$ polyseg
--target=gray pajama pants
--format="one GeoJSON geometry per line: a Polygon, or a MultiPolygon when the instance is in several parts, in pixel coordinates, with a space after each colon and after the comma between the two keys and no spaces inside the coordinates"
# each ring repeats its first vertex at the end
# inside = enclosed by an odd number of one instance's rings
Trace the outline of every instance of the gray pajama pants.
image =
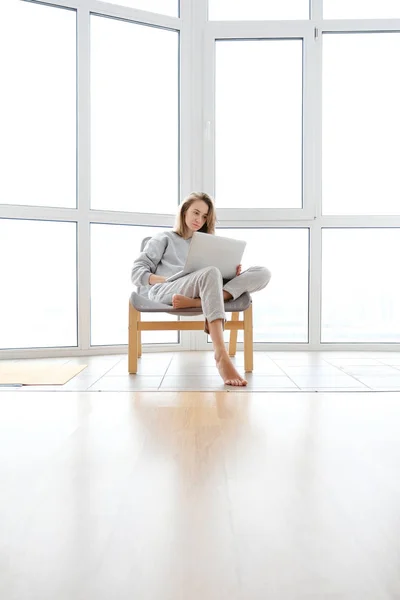
{"type": "Polygon", "coordinates": [[[172,304],[172,298],[174,294],[180,294],[188,297],[201,299],[203,313],[209,323],[217,319],[225,319],[223,289],[231,294],[234,300],[245,292],[252,293],[263,289],[268,283],[271,277],[270,271],[264,267],[254,266],[224,284],[220,271],[215,267],[208,267],[192,273],[174,281],[156,284],[150,288],[148,295],[151,300],[168,304],[172,304]]]}

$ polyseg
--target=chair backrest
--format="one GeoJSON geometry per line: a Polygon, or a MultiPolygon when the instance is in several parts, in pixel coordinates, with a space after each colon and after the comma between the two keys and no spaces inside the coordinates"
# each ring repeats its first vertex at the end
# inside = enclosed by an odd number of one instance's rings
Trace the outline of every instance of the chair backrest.
{"type": "Polygon", "coordinates": [[[150,236],[143,238],[143,240],[141,242],[140,251],[143,251],[147,243],[151,238],[150,236]]]}

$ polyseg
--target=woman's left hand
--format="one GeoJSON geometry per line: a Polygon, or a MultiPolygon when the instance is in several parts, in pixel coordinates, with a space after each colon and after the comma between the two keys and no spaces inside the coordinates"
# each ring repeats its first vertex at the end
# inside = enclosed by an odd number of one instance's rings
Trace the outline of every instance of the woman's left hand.
{"type": "Polygon", "coordinates": [[[239,276],[241,274],[242,266],[243,265],[238,265],[236,269],[236,276],[239,276]]]}

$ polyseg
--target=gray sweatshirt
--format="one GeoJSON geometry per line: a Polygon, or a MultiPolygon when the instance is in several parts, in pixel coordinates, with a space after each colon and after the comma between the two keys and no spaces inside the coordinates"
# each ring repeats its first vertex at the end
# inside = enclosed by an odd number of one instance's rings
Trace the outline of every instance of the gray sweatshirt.
{"type": "Polygon", "coordinates": [[[138,258],[134,261],[131,273],[131,280],[134,285],[138,286],[140,294],[145,294],[149,287],[149,278],[152,273],[167,278],[183,269],[187,256],[191,240],[190,238],[186,240],[172,231],[164,231],[157,234],[148,241],[144,249],[140,254],[138,258]]]}

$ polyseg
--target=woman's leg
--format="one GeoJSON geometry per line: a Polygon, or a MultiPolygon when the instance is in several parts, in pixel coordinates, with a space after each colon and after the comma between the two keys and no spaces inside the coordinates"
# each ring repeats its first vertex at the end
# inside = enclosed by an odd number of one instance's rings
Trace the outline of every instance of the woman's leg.
{"type": "Polygon", "coordinates": [[[206,319],[210,322],[217,319],[225,319],[224,302],[222,288],[223,284],[220,271],[214,267],[207,267],[172,282],[168,282],[157,284],[151,287],[149,291],[149,299],[172,305],[173,297],[178,294],[185,297],[198,299],[206,319]]]}
{"type": "Polygon", "coordinates": [[[235,368],[228,354],[223,337],[223,322],[220,318],[209,323],[209,332],[213,343],[214,353],[217,368],[223,380],[226,385],[241,386],[247,386],[247,381],[242,377],[241,377],[235,368]]]}
{"type": "MultiPolygon", "coordinates": [[[[227,282],[223,287],[223,299],[226,301],[237,298],[245,292],[252,293],[264,289],[269,282],[271,277],[270,271],[264,267],[251,267],[240,275],[227,282]]],[[[172,305],[176,308],[180,308],[201,307],[201,301],[199,298],[187,296],[180,294],[175,294],[172,300],[172,305]]]]}
{"type": "Polygon", "coordinates": [[[201,301],[202,310],[208,323],[209,332],[213,343],[215,358],[219,372],[225,384],[242,386],[248,384],[239,374],[232,363],[227,352],[223,338],[223,325],[225,318],[223,293],[222,288],[223,283],[220,271],[214,267],[208,267],[172,282],[157,284],[150,289],[149,298],[159,302],[171,304],[174,295],[179,294],[191,298],[197,298],[201,301]]]}
{"type": "Polygon", "coordinates": [[[227,282],[223,285],[224,295],[224,300],[235,299],[242,295],[245,292],[252,293],[264,289],[271,279],[271,273],[266,267],[255,266],[249,268],[238,276],[227,282]]]}

